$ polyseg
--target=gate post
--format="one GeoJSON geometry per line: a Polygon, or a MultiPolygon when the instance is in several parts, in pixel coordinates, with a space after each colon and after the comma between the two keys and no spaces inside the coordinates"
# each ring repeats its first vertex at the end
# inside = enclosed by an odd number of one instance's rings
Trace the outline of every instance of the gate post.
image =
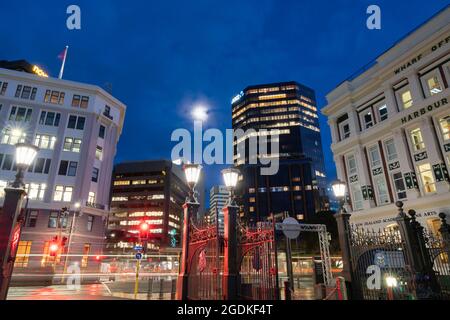
{"type": "Polygon", "coordinates": [[[439,230],[445,245],[447,251],[450,250],[450,248],[448,247],[450,240],[450,226],[446,221],[446,214],[442,212],[438,214],[441,219],[441,226],[439,230]]]}
{"type": "Polygon", "coordinates": [[[351,252],[351,229],[349,221],[351,214],[347,213],[343,207],[339,213],[334,216],[337,222],[337,226],[338,230],[340,247],[342,252],[343,264],[342,276],[344,277],[346,284],[352,294],[354,299],[359,299],[361,298],[359,294],[358,285],[355,280],[353,274],[353,268],[351,252]]]}
{"type": "Polygon", "coordinates": [[[430,255],[430,253],[427,247],[424,232],[424,228],[415,218],[416,214],[415,210],[410,209],[408,213],[411,217],[411,226],[413,230],[417,245],[418,250],[417,253],[422,261],[422,269],[417,270],[421,272],[422,276],[425,280],[429,281],[430,287],[433,293],[439,295],[440,293],[440,287],[433,269],[433,261],[430,255]]]}
{"type": "Polygon", "coordinates": [[[410,270],[414,273],[418,272],[423,269],[423,264],[418,254],[419,249],[418,247],[417,240],[414,236],[414,231],[411,224],[411,220],[405,213],[403,209],[403,201],[398,201],[395,203],[398,208],[398,214],[395,220],[399,227],[399,231],[402,239],[404,242],[406,258],[412,270],[410,270]]]}
{"type": "Polygon", "coordinates": [[[178,300],[187,300],[188,296],[188,264],[189,254],[190,226],[190,221],[192,216],[198,211],[199,205],[197,202],[187,201],[183,206],[184,214],[183,227],[182,248],[182,252],[180,262],[180,268],[178,277],[177,281],[176,298],[178,300]]]}
{"type": "Polygon", "coordinates": [[[237,228],[237,215],[238,207],[234,205],[230,204],[223,208],[224,216],[224,244],[225,248],[224,257],[223,280],[223,295],[225,300],[236,300],[238,297],[239,280],[238,259],[237,228]]]}

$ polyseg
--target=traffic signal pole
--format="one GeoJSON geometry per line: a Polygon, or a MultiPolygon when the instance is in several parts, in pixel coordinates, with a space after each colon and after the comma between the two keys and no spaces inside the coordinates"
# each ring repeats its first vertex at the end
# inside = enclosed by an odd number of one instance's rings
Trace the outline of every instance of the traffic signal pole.
{"type": "Polygon", "coordinates": [[[135,284],[134,293],[134,297],[135,301],[137,299],[137,295],[139,290],[139,279],[140,263],[140,259],[136,259],[136,273],[135,284]]]}

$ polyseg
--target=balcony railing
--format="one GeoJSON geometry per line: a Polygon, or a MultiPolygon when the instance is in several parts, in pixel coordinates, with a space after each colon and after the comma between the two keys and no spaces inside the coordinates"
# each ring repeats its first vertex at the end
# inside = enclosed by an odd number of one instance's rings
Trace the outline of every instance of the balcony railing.
{"type": "Polygon", "coordinates": [[[106,206],[105,205],[92,202],[86,201],[86,206],[92,208],[103,210],[105,210],[106,206]]]}

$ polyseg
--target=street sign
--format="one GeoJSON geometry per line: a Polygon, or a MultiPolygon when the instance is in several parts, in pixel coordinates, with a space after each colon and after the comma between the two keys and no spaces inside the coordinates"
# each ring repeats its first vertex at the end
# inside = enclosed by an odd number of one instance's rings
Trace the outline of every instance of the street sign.
{"type": "Polygon", "coordinates": [[[143,256],[143,254],[141,253],[136,253],[135,256],[136,260],[141,260],[143,256]]]}
{"type": "Polygon", "coordinates": [[[291,217],[288,217],[283,220],[283,223],[277,223],[276,225],[276,229],[278,230],[282,230],[285,236],[290,239],[296,239],[300,234],[301,228],[298,222],[295,218],[291,217]]]}
{"type": "Polygon", "coordinates": [[[143,247],[138,245],[137,244],[134,248],[135,251],[142,251],[143,249],[143,247]]]}

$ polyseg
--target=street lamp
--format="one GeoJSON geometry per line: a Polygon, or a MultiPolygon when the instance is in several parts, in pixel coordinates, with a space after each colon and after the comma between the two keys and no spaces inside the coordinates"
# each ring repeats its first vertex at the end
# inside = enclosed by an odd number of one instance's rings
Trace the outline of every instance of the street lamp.
{"type": "Polygon", "coordinates": [[[194,203],[198,203],[198,202],[195,196],[195,187],[199,179],[202,167],[201,165],[197,164],[185,164],[183,167],[188,185],[190,190],[189,191],[189,196],[188,201],[194,203]]]}
{"type": "Polygon", "coordinates": [[[18,246],[20,239],[21,228],[24,218],[20,215],[23,199],[26,194],[24,189],[25,185],[23,180],[24,174],[34,159],[39,149],[33,145],[25,143],[18,143],[16,146],[15,160],[17,171],[14,182],[9,186],[4,188],[5,194],[2,211],[0,215],[0,300],[6,300],[18,246]]]}
{"type": "Polygon", "coordinates": [[[346,211],[344,207],[346,194],[346,184],[343,182],[339,180],[335,180],[332,184],[332,189],[335,196],[339,201],[340,209],[340,211],[345,213],[346,211]]]}
{"type": "Polygon", "coordinates": [[[228,168],[223,170],[222,169],[222,174],[224,181],[225,185],[228,189],[230,194],[229,197],[227,206],[236,206],[234,194],[234,190],[237,184],[239,176],[239,170],[234,168],[228,168]]]}
{"type": "Polygon", "coordinates": [[[388,276],[384,279],[386,280],[387,290],[388,300],[394,300],[394,295],[393,291],[396,286],[397,288],[397,280],[395,277],[391,276],[388,276]]]}

